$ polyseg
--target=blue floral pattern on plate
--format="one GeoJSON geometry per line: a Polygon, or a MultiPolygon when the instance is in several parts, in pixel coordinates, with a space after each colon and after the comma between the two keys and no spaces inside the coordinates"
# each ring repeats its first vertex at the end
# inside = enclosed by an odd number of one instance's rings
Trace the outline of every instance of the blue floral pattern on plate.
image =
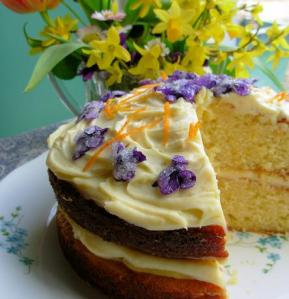
{"type": "MultiPolygon", "coordinates": [[[[273,268],[277,262],[281,259],[281,251],[284,246],[289,240],[289,235],[272,235],[258,234],[246,232],[230,232],[230,240],[229,242],[230,246],[252,247],[256,249],[256,251],[263,255],[266,259],[265,263],[261,270],[265,274],[269,273],[273,268]]],[[[231,265],[226,265],[225,269],[229,269],[231,265]]]]}
{"type": "Polygon", "coordinates": [[[10,218],[8,219],[3,216],[0,216],[0,249],[4,250],[7,253],[13,255],[18,258],[19,262],[23,264],[27,269],[28,272],[30,272],[31,267],[34,262],[34,260],[23,253],[29,245],[27,241],[28,234],[26,230],[20,227],[21,220],[23,216],[22,215],[22,208],[19,206],[14,209],[14,211],[10,213],[10,218]]]}

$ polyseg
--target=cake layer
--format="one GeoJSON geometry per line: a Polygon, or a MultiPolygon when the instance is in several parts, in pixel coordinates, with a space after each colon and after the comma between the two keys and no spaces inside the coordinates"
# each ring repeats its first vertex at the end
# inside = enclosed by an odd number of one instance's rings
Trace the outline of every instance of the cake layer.
{"type": "Polygon", "coordinates": [[[80,194],[70,183],[60,180],[50,171],[49,173],[50,181],[60,205],[69,216],[80,225],[90,231],[96,234],[105,240],[114,242],[118,244],[130,247],[157,256],[176,258],[225,257],[229,254],[225,249],[225,233],[223,227],[217,226],[211,226],[199,228],[193,228],[169,231],[150,231],[128,223],[117,217],[108,213],[102,208],[97,206],[94,201],[83,198],[80,194]]]}
{"type": "Polygon", "coordinates": [[[202,98],[200,94],[197,102],[198,112],[198,116],[202,124],[202,136],[206,151],[215,170],[218,176],[224,168],[227,169],[263,170],[271,172],[277,172],[284,175],[289,175],[289,156],[288,152],[289,144],[289,120],[288,122],[289,105],[289,101],[271,101],[275,94],[271,89],[253,89],[251,95],[242,97],[232,93],[223,96],[219,98],[215,98],[208,92],[203,91],[202,98]]]}
{"type": "Polygon", "coordinates": [[[274,233],[282,233],[289,232],[289,189],[272,185],[261,180],[254,180],[238,176],[233,178],[228,176],[218,178],[224,212],[229,228],[236,229],[234,230],[274,233]]]}
{"type": "Polygon", "coordinates": [[[113,179],[113,161],[110,147],[101,152],[97,160],[89,170],[83,171],[85,165],[96,151],[90,150],[77,160],[72,159],[75,150],[77,137],[86,127],[95,126],[109,129],[105,136],[105,140],[111,139],[133,114],[130,110],[126,111],[117,111],[114,117],[108,118],[103,111],[98,118],[90,121],[84,120],[72,122],[59,128],[49,139],[49,145],[50,149],[47,161],[48,166],[58,178],[69,182],[75,186],[85,198],[91,199],[108,212],[130,223],[148,230],[173,230],[216,225],[225,227],[225,220],[221,208],[215,173],[204,150],[200,132],[198,132],[194,138],[188,139],[190,127],[198,122],[194,105],[180,98],[177,102],[170,104],[169,129],[169,139],[167,143],[163,142],[164,130],[163,119],[165,98],[155,94],[152,90],[148,93],[145,88],[139,88],[137,92],[141,95],[129,94],[118,100],[118,105],[134,96],[131,107],[139,112],[130,124],[130,128],[139,128],[153,121],[159,120],[158,124],[138,132],[123,139],[123,143],[130,148],[135,147],[148,158],[137,166],[135,177],[128,182],[121,182],[113,179]],[[156,181],[160,173],[171,164],[171,160],[174,155],[182,155],[188,162],[187,168],[195,174],[196,182],[193,188],[184,189],[169,195],[162,194],[158,188],[152,186],[156,181]]]}
{"type": "Polygon", "coordinates": [[[131,250],[105,242],[75,225],[72,226],[62,214],[58,212],[57,217],[57,224],[60,243],[65,255],[80,275],[84,279],[108,293],[114,298],[130,298],[139,299],[146,298],[197,299],[217,299],[226,298],[222,282],[219,277],[219,267],[217,263],[213,262],[168,260],[147,256],[131,250]],[[165,267],[162,271],[155,273],[149,273],[151,267],[159,267],[165,267]],[[181,277],[175,271],[179,270],[187,274],[181,277]],[[214,283],[193,278],[194,275],[205,280],[212,280],[214,283]],[[172,275],[179,276],[178,278],[170,277],[172,275]],[[114,257],[108,260],[107,256],[114,257]],[[130,264],[135,262],[137,266],[130,264]]]}

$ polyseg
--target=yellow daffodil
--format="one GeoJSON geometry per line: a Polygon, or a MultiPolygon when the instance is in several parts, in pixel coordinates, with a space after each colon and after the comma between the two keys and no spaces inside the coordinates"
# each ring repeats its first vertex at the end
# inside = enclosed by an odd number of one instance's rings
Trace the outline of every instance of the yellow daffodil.
{"type": "Polygon", "coordinates": [[[160,73],[160,64],[158,58],[160,57],[162,50],[161,52],[161,47],[157,44],[148,49],[143,49],[134,44],[134,45],[137,50],[142,56],[138,63],[136,67],[129,69],[130,74],[141,76],[143,78],[156,79],[159,77],[160,73]]]}
{"type": "Polygon", "coordinates": [[[121,83],[123,75],[123,73],[119,66],[119,62],[117,61],[115,61],[108,69],[107,67],[107,71],[110,75],[108,79],[106,81],[107,85],[110,86],[116,83],[121,83]]]}
{"type": "Polygon", "coordinates": [[[146,16],[149,12],[151,8],[160,7],[161,7],[161,1],[159,0],[136,0],[131,6],[130,8],[133,10],[135,10],[139,8],[141,8],[139,14],[140,17],[142,18],[146,16]]]}
{"type": "Polygon", "coordinates": [[[207,48],[203,45],[197,43],[191,40],[187,41],[188,50],[186,52],[185,56],[182,61],[181,64],[187,71],[194,72],[199,74],[203,74],[204,72],[204,64],[207,57],[207,48]]]}
{"type": "Polygon", "coordinates": [[[87,66],[90,67],[97,64],[100,69],[105,69],[109,67],[114,59],[117,58],[127,62],[130,60],[130,54],[125,48],[120,45],[120,39],[119,34],[115,27],[112,26],[107,32],[107,40],[95,40],[89,43],[90,47],[91,45],[92,50],[88,50],[87,54],[90,54],[89,58],[87,62],[87,66]]]}
{"type": "Polygon", "coordinates": [[[195,13],[191,10],[182,10],[177,2],[173,0],[171,7],[167,10],[158,9],[154,9],[154,13],[161,22],[156,25],[153,30],[153,33],[159,33],[166,32],[167,37],[170,42],[175,42],[182,39],[187,36],[193,33],[193,29],[191,23],[195,13]]]}
{"type": "Polygon", "coordinates": [[[42,42],[42,46],[44,47],[48,47],[54,44],[56,44],[62,41],[67,41],[69,40],[71,36],[71,32],[76,30],[78,21],[79,20],[71,18],[69,15],[67,15],[63,17],[57,17],[54,22],[53,21],[51,25],[46,26],[44,30],[40,34],[44,36],[49,38],[47,39],[42,42]]]}
{"type": "Polygon", "coordinates": [[[245,52],[237,52],[233,54],[233,61],[228,65],[228,69],[231,70],[235,70],[235,76],[238,77],[248,77],[249,75],[247,68],[247,67],[251,68],[254,66],[253,57],[254,59],[254,54],[253,52],[249,52],[243,51],[245,52]]]}

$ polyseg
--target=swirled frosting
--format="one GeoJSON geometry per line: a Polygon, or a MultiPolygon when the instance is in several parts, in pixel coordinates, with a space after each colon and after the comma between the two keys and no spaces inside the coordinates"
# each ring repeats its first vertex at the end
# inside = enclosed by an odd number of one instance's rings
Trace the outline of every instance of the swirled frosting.
{"type": "MultiPolygon", "coordinates": [[[[106,139],[112,137],[124,124],[132,112],[128,111],[122,112],[118,111],[114,118],[108,119],[103,111],[98,118],[90,121],[84,120],[77,122],[75,120],[62,126],[50,136],[48,141],[50,149],[47,160],[47,166],[60,179],[70,182],[85,197],[93,200],[111,214],[115,215],[128,222],[149,230],[171,230],[192,227],[198,227],[210,225],[217,225],[226,226],[220,203],[220,196],[214,171],[204,150],[200,132],[199,131],[193,140],[188,140],[189,125],[198,121],[194,105],[181,99],[171,105],[169,122],[170,126],[169,135],[169,141],[164,145],[163,140],[163,123],[159,122],[156,126],[147,128],[139,133],[126,137],[123,141],[128,147],[136,147],[147,157],[146,161],[138,164],[135,177],[128,182],[119,182],[112,177],[113,169],[112,156],[110,147],[103,151],[90,170],[83,171],[84,166],[94,153],[94,149],[86,152],[84,156],[77,160],[72,159],[75,148],[75,142],[79,133],[89,126],[96,125],[102,128],[108,128],[106,139]],[[179,191],[169,195],[162,195],[158,188],[152,187],[160,172],[169,165],[174,155],[182,155],[189,163],[187,167],[196,174],[196,185],[192,188],[179,191]]],[[[133,120],[129,126],[134,127],[139,127],[156,118],[163,118],[163,111],[164,97],[151,92],[148,94],[145,88],[134,103],[136,109],[141,109],[138,118],[133,120]]],[[[120,98],[120,102],[126,100],[129,95],[120,98]]]]}

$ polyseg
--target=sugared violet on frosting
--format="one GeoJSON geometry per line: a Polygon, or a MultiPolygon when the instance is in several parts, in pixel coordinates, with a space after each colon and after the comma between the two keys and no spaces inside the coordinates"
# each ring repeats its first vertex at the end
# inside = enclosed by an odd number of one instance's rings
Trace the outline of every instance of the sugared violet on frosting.
{"type": "Polygon", "coordinates": [[[130,149],[126,148],[123,143],[119,142],[115,142],[112,146],[113,166],[114,166],[113,175],[116,181],[130,181],[135,175],[136,169],[136,165],[146,160],[146,156],[140,151],[139,152],[136,148],[130,149]]]}
{"type": "Polygon", "coordinates": [[[87,103],[86,103],[84,107],[77,120],[78,122],[84,119],[87,120],[92,120],[98,118],[98,117],[100,113],[103,109],[104,107],[104,103],[100,101],[92,101],[87,103]]]}
{"type": "Polygon", "coordinates": [[[92,126],[87,128],[82,132],[82,133],[77,136],[76,143],[75,151],[72,158],[75,160],[78,159],[84,155],[89,150],[98,148],[103,142],[104,140],[104,136],[108,129],[106,128],[101,128],[97,126],[92,126]]]}
{"type": "Polygon", "coordinates": [[[153,185],[153,187],[159,187],[160,191],[163,195],[167,195],[177,191],[180,189],[186,189],[190,188],[194,186],[196,182],[196,177],[194,173],[190,170],[186,169],[188,162],[183,156],[179,155],[175,155],[172,159],[171,165],[163,170],[161,172],[157,180],[153,185]]]}
{"type": "Polygon", "coordinates": [[[101,96],[99,100],[102,102],[106,102],[107,100],[111,98],[120,97],[126,94],[127,92],[120,90],[116,90],[112,91],[109,91],[105,93],[105,94],[101,96]]]}
{"type": "Polygon", "coordinates": [[[167,100],[171,102],[175,102],[178,98],[183,97],[186,101],[190,102],[194,102],[196,96],[200,90],[204,87],[212,91],[215,96],[219,96],[230,92],[234,92],[239,95],[244,96],[248,95],[250,92],[250,87],[257,81],[254,79],[236,79],[226,75],[206,74],[202,76],[199,76],[193,73],[189,73],[180,71],[176,71],[165,81],[155,88],[155,91],[164,94],[167,100]]]}

